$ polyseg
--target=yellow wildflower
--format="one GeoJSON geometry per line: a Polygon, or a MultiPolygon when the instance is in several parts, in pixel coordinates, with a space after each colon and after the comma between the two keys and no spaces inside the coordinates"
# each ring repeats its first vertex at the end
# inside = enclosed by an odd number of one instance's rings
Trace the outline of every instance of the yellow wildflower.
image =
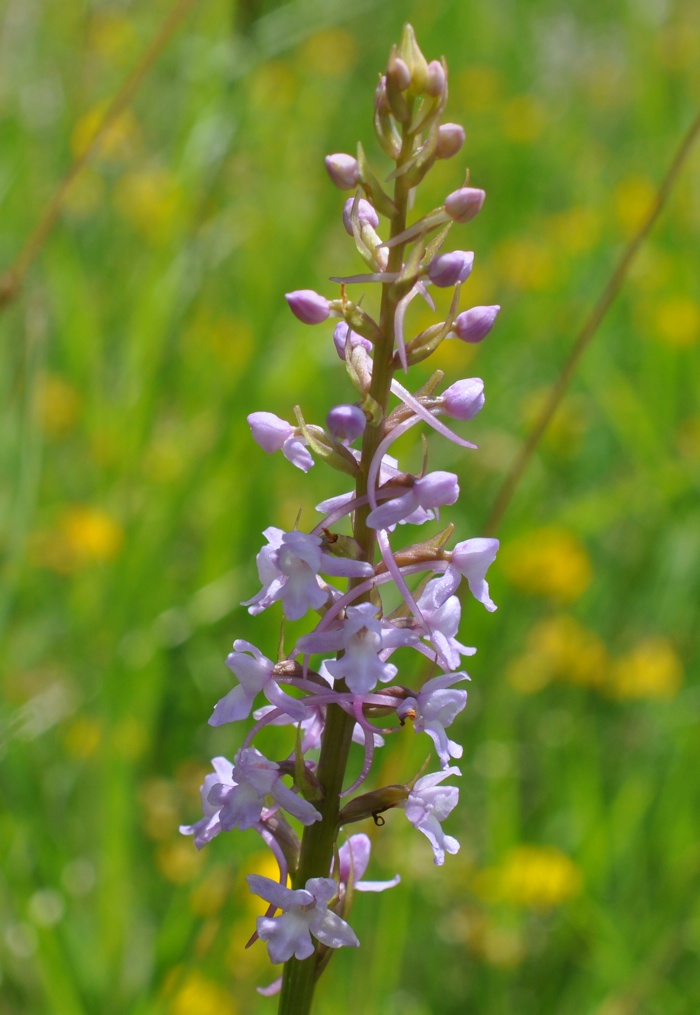
{"type": "Polygon", "coordinates": [[[544,128],[546,117],[545,109],[541,102],[532,96],[524,94],[512,97],[503,107],[503,127],[506,138],[510,141],[529,143],[535,141],[541,134],[544,128]]]}
{"type": "Polygon", "coordinates": [[[153,244],[157,244],[169,240],[181,216],[184,205],[184,197],[181,185],[175,177],[164,169],[156,167],[148,169],[142,169],[125,174],[117,183],[114,194],[114,203],[118,212],[137,233],[153,244]]]}
{"type": "Polygon", "coordinates": [[[642,640],[636,646],[612,663],[608,691],[612,696],[622,699],[651,698],[670,698],[677,694],[683,682],[683,665],[670,640],[662,636],[652,636],[642,640]]]}
{"type": "Polygon", "coordinates": [[[615,215],[624,233],[630,234],[637,230],[648,215],[655,196],[655,189],[651,183],[646,177],[636,174],[631,174],[621,180],[614,192],[614,205],[615,215]]]}
{"type": "Polygon", "coordinates": [[[93,755],[100,745],[104,733],[101,722],[97,718],[84,715],[80,715],[75,717],[67,728],[64,735],[64,742],[67,752],[75,758],[83,760],[93,755]]]}
{"type": "Polygon", "coordinates": [[[121,67],[133,59],[139,43],[138,37],[133,24],[127,16],[116,11],[102,11],[96,13],[90,29],[89,42],[90,50],[96,54],[104,63],[121,67]]]}
{"type": "Polygon", "coordinates": [[[563,527],[547,526],[529,532],[507,544],[502,550],[500,559],[502,570],[514,585],[525,592],[550,598],[559,602],[571,602],[583,594],[590,584],[592,577],[592,567],[585,548],[576,535],[563,527]]]}
{"type": "Polygon", "coordinates": [[[86,562],[111,560],[118,554],[123,542],[123,529],[110,515],[100,509],[84,505],[75,505],[65,511],[60,520],[60,528],[69,550],[76,558],[86,562]]]}
{"type": "Polygon", "coordinates": [[[503,78],[495,69],[487,65],[479,65],[475,64],[455,74],[451,83],[451,96],[456,97],[457,103],[465,109],[481,112],[489,112],[499,107],[503,85],[503,78]]]}
{"type": "Polygon", "coordinates": [[[310,74],[331,77],[340,76],[352,67],[357,58],[357,48],[354,37],[346,30],[341,28],[326,28],[316,32],[300,47],[299,56],[301,63],[310,74]]]}
{"type": "Polygon", "coordinates": [[[533,627],[528,637],[526,650],[509,664],[507,675],[510,683],[520,692],[526,694],[536,692],[553,680],[579,685],[599,688],[604,685],[608,667],[608,654],[605,646],[595,633],[587,629],[569,615],[558,615],[541,621],[533,627]]]}
{"type": "Polygon", "coordinates": [[[558,906],[580,893],[582,886],[582,872],[569,857],[555,847],[521,844],[511,849],[500,865],[485,869],[477,875],[474,886],[477,893],[489,902],[504,903],[536,909],[546,909],[558,906]]]}
{"type": "MultiPolygon", "coordinates": [[[[541,442],[542,446],[563,457],[572,457],[577,454],[586,425],[585,401],[579,397],[568,395],[563,400],[543,435],[541,442]]],[[[538,418],[550,395],[550,388],[540,388],[528,393],[522,404],[522,416],[530,430],[538,418]]]]}
{"type": "Polygon", "coordinates": [[[599,210],[591,207],[576,206],[551,216],[546,222],[547,230],[558,249],[576,254],[590,249],[595,246],[600,237],[602,229],[602,216],[599,210]]]}
{"type": "Polygon", "coordinates": [[[30,541],[29,552],[32,563],[63,574],[70,574],[91,563],[108,561],[114,558],[122,547],[124,536],[121,526],[109,515],[100,509],[84,505],[75,505],[64,510],[53,529],[34,533],[30,541]]]}
{"type": "Polygon", "coordinates": [[[46,434],[55,437],[63,436],[73,428],[77,419],[79,404],[79,398],[77,390],[68,382],[56,374],[49,374],[45,378],[40,390],[37,411],[42,428],[46,434]]]}
{"type": "MultiPolygon", "coordinates": [[[[189,908],[191,912],[200,917],[210,917],[216,915],[230,896],[230,878],[228,869],[219,865],[213,869],[192,889],[189,899],[189,908]]],[[[192,842],[188,840],[190,851],[195,852],[192,842]]]]}
{"type": "Polygon", "coordinates": [[[229,989],[207,978],[197,970],[191,970],[185,977],[183,981],[179,984],[167,1010],[168,1015],[238,1015],[240,1009],[233,998],[229,989]]]}
{"type": "Polygon", "coordinates": [[[652,334],[669,346],[675,348],[690,348],[696,344],[700,335],[700,308],[697,301],[685,296],[677,296],[666,300],[659,304],[654,315],[654,325],[652,334]]]}
{"type": "Polygon", "coordinates": [[[459,910],[452,914],[449,924],[450,939],[464,942],[470,952],[491,965],[502,968],[513,968],[523,960],[526,953],[525,945],[522,935],[516,928],[504,926],[496,922],[493,917],[482,910],[473,907],[459,910]]]}
{"type": "Polygon", "coordinates": [[[556,279],[557,267],[550,248],[540,240],[533,237],[515,236],[502,241],[493,262],[500,265],[504,282],[522,290],[546,291],[551,288],[556,279]]]}
{"type": "MultiPolygon", "coordinates": [[[[105,162],[122,162],[131,158],[138,152],[141,136],[139,125],[133,113],[127,108],[113,120],[103,134],[92,156],[105,162]]],[[[75,158],[82,156],[92,143],[95,136],[101,126],[109,105],[104,101],[92,108],[77,121],[71,136],[71,149],[75,158]]]]}
{"type": "Polygon", "coordinates": [[[185,884],[192,880],[201,868],[205,856],[194,848],[191,840],[183,838],[174,838],[161,844],[156,851],[156,866],[163,877],[176,884],[185,884]]]}

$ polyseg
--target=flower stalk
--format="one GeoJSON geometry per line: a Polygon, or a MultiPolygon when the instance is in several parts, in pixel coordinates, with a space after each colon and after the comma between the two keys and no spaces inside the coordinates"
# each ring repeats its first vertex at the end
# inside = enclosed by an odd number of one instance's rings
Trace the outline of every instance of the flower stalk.
{"type": "Polygon", "coordinates": [[[253,616],[280,603],[284,617],[295,621],[315,610],[320,621],[276,665],[251,643],[236,641],[228,663],[240,682],[213,708],[212,725],[247,719],[260,692],[269,704],[253,713],[257,721],[232,763],[219,757],[202,787],[203,819],[181,829],[200,848],[221,831],[255,829],[278,859],[279,881],[250,875],[249,888],[270,904],[254,935],[266,943],[273,962],[284,962],[284,976],[264,993],[280,989],[279,1015],[306,1015],[311,1009],[316,981],[337,947],[360,945],[347,919],[355,891],[381,891],[399,882],[360,882],[369,859],[369,839],[358,833],[339,843],[341,828],[398,809],[429,841],[438,866],[460,846],[441,826],[458,801],[458,788],[442,782],[461,773],[452,763],[463,751],[444,731],[467,704],[467,691],[454,686],[469,679],[459,661],[476,650],[459,642],[460,602],[455,593],[463,578],[486,609],[494,609],[484,576],[498,549],[497,539],[468,539],[447,550],[453,527],[394,551],[394,529],[428,523],[459,497],[457,476],[438,470],[407,475],[386,452],[412,426],[423,423],[465,449],[476,446],[443,423],[440,416],[469,421],[483,408],[483,382],[476,377],[457,381],[440,393],[441,372],[416,392],[394,378],[450,339],[481,341],[492,327],[499,307],[479,308],[457,315],[461,287],[472,271],[472,251],[441,252],[452,222],[466,222],[482,208],[484,192],[467,186],[446,196],[444,206],[408,225],[413,193],[437,159],[455,156],[465,137],[459,125],[441,123],[447,99],[447,69],[444,61],[426,61],[408,24],[375,93],[374,125],[380,147],[395,162],[388,195],[364,154],[327,156],[325,167],[337,188],[357,191],[344,205],[343,221],[370,273],[342,281],[340,298],[328,298],[308,289],[286,295],[290,309],[303,324],[323,326],[330,316],[343,318],[334,333],[336,349],[359,400],[330,408],[325,428],[307,423],[297,406],[296,426],[265,411],[248,417],[253,438],[268,454],[281,450],[290,463],[306,473],[317,460],[355,479],[354,489],[317,506],[326,518],[308,533],[269,528],[257,561],[262,588],[244,604],[253,616]],[[405,785],[384,786],[347,797],[368,779],[375,753],[389,736],[408,728],[430,734],[441,766],[437,772],[409,776],[405,785]],[[432,306],[429,285],[455,288],[448,318],[417,336],[405,336],[408,305],[419,296],[432,306]],[[297,738],[289,757],[273,762],[252,745],[270,723],[295,725],[297,738]],[[391,658],[398,648],[413,648],[430,663],[431,676],[416,689],[392,682],[401,677],[391,658]],[[377,320],[348,296],[345,287],[355,282],[382,286],[377,320]],[[362,771],[351,787],[344,784],[353,741],[365,750],[362,771]],[[404,605],[386,616],[381,593],[388,582],[396,586],[404,605]],[[321,575],[348,579],[344,593],[321,575]],[[385,240],[379,216],[389,219],[385,240]]]}

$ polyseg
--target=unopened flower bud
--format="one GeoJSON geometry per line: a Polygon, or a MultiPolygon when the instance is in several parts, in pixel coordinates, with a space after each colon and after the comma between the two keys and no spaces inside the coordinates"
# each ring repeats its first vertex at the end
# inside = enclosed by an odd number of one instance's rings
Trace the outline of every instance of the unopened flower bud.
{"type": "Polygon", "coordinates": [[[454,323],[453,332],[459,338],[466,342],[479,343],[490,331],[500,310],[499,304],[492,306],[480,306],[474,307],[458,315],[454,323]]]}
{"type": "Polygon", "coordinates": [[[474,256],[473,252],[458,251],[439,255],[432,260],[428,267],[428,275],[432,283],[439,287],[449,287],[465,281],[472,271],[474,256]]]}
{"type": "Polygon", "coordinates": [[[339,356],[342,360],[346,360],[346,349],[349,336],[350,348],[352,349],[359,345],[369,353],[372,349],[372,343],[367,339],[359,335],[351,330],[345,321],[341,321],[335,326],[333,338],[335,346],[339,356]]]}
{"type": "Polygon", "coordinates": [[[325,166],[332,182],[339,190],[347,190],[355,188],[359,181],[359,165],[357,159],[350,155],[341,153],[329,155],[325,159],[325,166]]]}
{"type": "Polygon", "coordinates": [[[469,420],[475,417],[483,406],[485,401],[483,380],[476,378],[468,378],[456,382],[446,389],[441,396],[441,407],[450,417],[460,420],[469,420]]]}
{"type": "MultiPolygon", "coordinates": [[[[379,219],[376,211],[372,205],[366,199],[360,198],[357,204],[357,216],[359,223],[365,223],[376,229],[379,224],[379,219]]],[[[352,219],[352,214],[355,198],[350,198],[344,203],[343,216],[343,220],[345,228],[349,235],[353,236],[352,219]]]]}
{"type": "Polygon", "coordinates": [[[434,60],[428,63],[426,80],[424,90],[426,94],[438,98],[444,93],[447,82],[445,71],[441,61],[434,60]]]}
{"type": "Polygon", "coordinates": [[[468,222],[477,215],[483,204],[485,197],[485,192],[479,188],[464,187],[449,194],[444,203],[445,211],[453,221],[462,223],[468,222]]]}
{"type": "Polygon", "coordinates": [[[411,76],[409,68],[405,61],[397,56],[393,56],[390,61],[387,71],[387,76],[392,86],[400,91],[404,91],[411,85],[411,76]]]}
{"type": "Polygon", "coordinates": [[[329,300],[312,290],[298,290],[285,295],[290,308],[296,317],[303,323],[311,325],[321,323],[329,317],[330,311],[329,300]]]}
{"type": "Polygon", "coordinates": [[[465,140],[465,133],[464,129],[461,125],[452,123],[446,123],[439,126],[436,152],[439,159],[447,159],[457,154],[463,145],[465,140]]]}
{"type": "Polygon", "coordinates": [[[327,415],[326,424],[329,431],[338,440],[352,443],[360,437],[366,428],[366,416],[357,405],[338,405],[331,409],[327,415]]]}

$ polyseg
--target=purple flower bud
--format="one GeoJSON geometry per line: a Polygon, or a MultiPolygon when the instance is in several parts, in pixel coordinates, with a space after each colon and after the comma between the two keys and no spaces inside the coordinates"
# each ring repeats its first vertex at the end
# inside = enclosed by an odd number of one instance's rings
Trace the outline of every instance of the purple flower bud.
{"type": "Polygon", "coordinates": [[[445,200],[444,207],[446,212],[452,220],[461,223],[467,222],[477,215],[483,204],[485,197],[485,192],[479,188],[464,187],[449,194],[445,200]]]}
{"type": "MultiPolygon", "coordinates": [[[[367,200],[360,198],[358,202],[357,211],[357,217],[359,222],[368,224],[375,230],[379,224],[379,219],[374,207],[367,200]]],[[[353,235],[352,223],[351,219],[354,202],[354,198],[350,198],[344,203],[343,216],[343,220],[346,230],[349,235],[353,235]]]]}
{"type": "Polygon", "coordinates": [[[359,165],[357,159],[348,154],[339,153],[330,155],[325,158],[325,165],[331,180],[336,187],[341,190],[348,190],[354,188],[359,183],[359,165]]]}
{"type": "Polygon", "coordinates": [[[436,257],[431,261],[428,267],[428,275],[431,281],[438,287],[449,287],[464,282],[472,270],[474,258],[473,252],[455,251],[450,253],[443,254],[436,257]]]}
{"type": "Polygon", "coordinates": [[[372,348],[372,343],[367,339],[359,335],[351,330],[345,321],[341,321],[335,326],[333,338],[337,352],[342,361],[346,359],[346,346],[349,334],[351,347],[358,345],[362,346],[367,352],[371,352],[372,348]]]}
{"type": "Polygon", "coordinates": [[[478,414],[485,402],[483,381],[478,378],[470,378],[457,381],[445,390],[441,395],[442,407],[450,417],[460,420],[469,420],[478,414]]]}
{"type": "Polygon", "coordinates": [[[454,323],[453,332],[463,341],[474,343],[480,342],[490,331],[500,310],[499,304],[491,306],[480,306],[474,307],[458,315],[454,323]]]}
{"type": "Polygon", "coordinates": [[[444,93],[446,86],[446,77],[444,68],[440,61],[434,60],[428,64],[428,71],[424,89],[425,93],[433,97],[439,97],[444,93]]]}
{"type": "Polygon", "coordinates": [[[405,91],[411,85],[411,74],[408,66],[404,60],[399,57],[395,56],[390,62],[386,75],[391,77],[392,85],[400,91],[405,91]]]}
{"type": "Polygon", "coordinates": [[[329,317],[330,311],[329,300],[312,290],[298,290],[285,295],[290,308],[296,317],[303,323],[311,325],[321,323],[329,317]]]}
{"type": "Polygon", "coordinates": [[[357,405],[338,405],[331,409],[327,415],[326,424],[329,431],[336,439],[350,443],[358,439],[364,431],[366,426],[366,418],[364,413],[357,405]]]}
{"type": "Polygon", "coordinates": [[[438,130],[437,151],[437,157],[443,159],[447,159],[453,156],[460,150],[464,143],[465,139],[465,133],[464,129],[461,125],[452,123],[445,123],[440,126],[438,130]]]}

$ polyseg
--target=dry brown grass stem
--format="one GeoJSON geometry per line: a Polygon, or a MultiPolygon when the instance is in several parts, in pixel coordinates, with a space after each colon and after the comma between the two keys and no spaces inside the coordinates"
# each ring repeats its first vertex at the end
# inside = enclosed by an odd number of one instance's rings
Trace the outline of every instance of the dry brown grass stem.
{"type": "Polygon", "coordinates": [[[502,482],[483,530],[483,535],[495,535],[539,443],[556,412],[568,388],[582,355],[594,336],[625,280],[636,255],[664,207],[700,134],[700,112],[680,143],[642,224],[626,246],[592,310],[585,320],[547,400],[526,440],[502,482]]]}
{"type": "Polygon", "coordinates": [[[186,15],[198,0],[180,0],[167,16],[135,67],[108,105],[104,115],[93,137],[82,153],[77,156],[57,186],[33,230],[29,235],[14,262],[0,277],[0,312],[19,294],[27,274],[59,218],[67,196],[72,187],[110,127],[125,110],[160,55],[186,15]]]}

